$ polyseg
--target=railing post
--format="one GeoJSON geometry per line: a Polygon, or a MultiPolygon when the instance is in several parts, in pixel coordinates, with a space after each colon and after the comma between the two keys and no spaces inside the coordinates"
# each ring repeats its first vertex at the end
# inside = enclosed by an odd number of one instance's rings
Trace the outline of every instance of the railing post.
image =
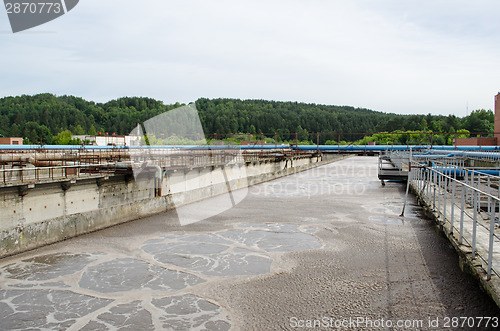
{"type": "MultiPolygon", "coordinates": [[[[468,170],[465,170],[465,184],[466,184],[470,185],[469,174],[468,170]]],[[[464,187],[465,195],[465,200],[468,201],[468,192],[469,194],[467,187],[464,187]]]]}
{"type": "Polygon", "coordinates": [[[319,131],[317,134],[317,152],[319,155],[319,131]]]}
{"type": "MultiPolygon", "coordinates": [[[[491,184],[490,177],[491,176],[487,176],[487,186],[488,188],[486,193],[489,195],[491,195],[490,184],[491,184]]],[[[488,197],[488,210],[490,218],[491,218],[491,199],[492,198],[488,197]]]]}
{"type": "Polygon", "coordinates": [[[436,208],[436,199],[437,181],[437,173],[435,170],[433,173],[433,210],[437,209],[436,208]]]}
{"type": "Polygon", "coordinates": [[[422,195],[424,192],[423,193],[424,187],[424,170],[423,168],[419,168],[419,176],[420,184],[419,191],[422,191],[422,195]]]}
{"type": "Polygon", "coordinates": [[[420,192],[421,186],[421,179],[420,181],[421,174],[421,170],[419,167],[416,171],[415,181],[416,185],[417,192],[420,192]]]}
{"type": "Polygon", "coordinates": [[[463,240],[463,228],[465,209],[465,187],[466,186],[462,185],[461,192],[461,203],[460,222],[460,228],[459,243],[462,244],[463,240]]]}
{"type": "Polygon", "coordinates": [[[492,269],[492,265],[494,238],[495,218],[496,217],[495,213],[496,205],[495,201],[493,201],[493,206],[490,219],[489,240],[488,257],[487,276],[487,280],[491,280],[492,269]]]}
{"type": "Polygon", "coordinates": [[[441,206],[441,192],[442,178],[441,173],[438,172],[438,188],[439,190],[437,194],[438,194],[438,209],[437,207],[438,217],[439,217],[441,206]]]}
{"type": "Polygon", "coordinates": [[[452,195],[451,206],[451,210],[450,229],[450,233],[453,234],[454,226],[454,210],[455,202],[456,184],[456,179],[455,179],[453,180],[452,181],[452,195]]]}
{"type": "Polygon", "coordinates": [[[429,205],[431,202],[431,192],[430,188],[432,180],[431,177],[433,175],[431,170],[427,168],[426,167],[426,172],[427,190],[427,197],[429,205]]]}
{"type": "Polygon", "coordinates": [[[337,151],[340,155],[340,133],[338,133],[337,141],[338,140],[337,142],[338,144],[338,150],[337,151]]]}
{"type": "Polygon", "coordinates": [[[478,197],[478,193],[475,189],[473,192],[473,225],[472,244],[472,259],[475,259],[476,255],[476,248],[477,220],[477,209],[478,197]]]}
{"type": "Polygon", "coordinates": [[[474,175],[474,170],[470,170],[470,173],[468,170],[469,175],[466,183],[468,185],[466,188],[466,204],[468,204],[472,205],[472,195],[474,191],[470,188],[473,187],[474,175]]]}
{"type": "Polygon", "coordinates": [[[447,209],[447,187],[448,179],[445,174],[444,176],[443,174],[444,184],[444,197],[443,212],[444,210],[443,216],[444,220],[443,220],[446,225],[446,220],[447,212],[446,207],[447,209]]]}

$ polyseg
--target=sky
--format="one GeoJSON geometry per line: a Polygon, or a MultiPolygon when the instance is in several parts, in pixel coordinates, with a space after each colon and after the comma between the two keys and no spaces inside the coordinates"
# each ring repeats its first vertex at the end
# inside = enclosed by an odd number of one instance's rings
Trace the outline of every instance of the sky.
{"type": "Polygon", "coordinates": [[[426,1],[418,0],[181,0],[81,0],[74,9],[56,20],[23,32],[12,34],[6,12],[0,8],[0,96],[45,93],[76,95],[99,103],[126,96],[143,96],[163,100],[166,104],[191,102],[201,97],[279,100],[335,105],[346,105],[399,114],[454,114],[461,117],[476,109],[494,109],[494,97],[500,90],[500,0],[440,0],[426,1]]]}

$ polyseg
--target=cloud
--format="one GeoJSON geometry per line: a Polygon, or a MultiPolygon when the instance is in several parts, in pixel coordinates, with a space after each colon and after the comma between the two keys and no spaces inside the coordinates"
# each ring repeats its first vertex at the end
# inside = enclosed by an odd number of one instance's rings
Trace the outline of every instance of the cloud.
{"type": "Polygon", "coordinates": [[[436,113],[465,115],[465,106],[468,100],[471,108],[491,108],[493,96],[498,90],[500,48],[494,40],[500,24],[494,14],[500,7],[495,1],[436,1],[430,2],[383,0],[379,1],[299,0],[211,1],[191,0],[179,1],[85,0],[65,16],[39,28],[16,35],[0,33],[0,42],[4,51],[0,55],[0,60],[11,65],[0,68],[0,95],[46,92],[73,94],[98,101],[104,101],[126,95],[142,95],[161,99],[168,103],[193,101],[199,97],[224,97],[290,100],[330,104],[345,104],[398,113],[436,113]]]}

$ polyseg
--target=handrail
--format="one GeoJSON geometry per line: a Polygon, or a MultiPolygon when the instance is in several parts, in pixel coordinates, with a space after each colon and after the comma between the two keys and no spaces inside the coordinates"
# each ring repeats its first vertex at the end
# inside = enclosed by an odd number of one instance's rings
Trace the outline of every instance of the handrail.
{"type": "MultiPolygon", "coordinates": [[[[434,168],[424,167],[425,168],[429,169],[433,172],[436,172],[442,176],[454,181],[461,183],[461,185],[466,187],[466,188],[482,193],[480,194],[496,200],[499,202],[500,202],[500,198],[498,196],[494,196],[490,194],[480,190],[479,189],[469,185],[457,179],[447,175],[434,168]]],[[[419,168],[417,167],[411,167],[414,168],[419,168]]]]}
{"type": "MultiPolygon", "coordinates": [[[[469,184],[454,177],[446,174],[438,168],[434,168],[430,166],[419,165],[412,167],[412,172],[416,172],[410,179],[414,184],[418,193],[421,197],[423,201],[427,200],[427,204],[438,213],[438,221],[441,214],[443,224],[449,224],[449,231],[451,235],[456,229],[460,234],[458,239],[460,244],[464,241],[468,243],[472,249],[472,259],[478,257],[486,264],[487,274],[487,280],[491,279],[492,273],[500,277],[499,273],[494,269],[493,264],[494,238],[500,238],[495,232],[496,216],[496,207],[500,205],[500,197],[493,195],[489,192],[483,190],[479,187],[480,181],[473,181],[479,186],[474,188],[474,184],[469,184]],[[488,200],[487,213],[490,222],[489,227],[478,219],[478,214],[480,214],[480,202],[483,197],[488,200]],[[483,257],[483,254],[477,249],[478,243],[478,224],[487,234],[489,238],[488,242],[480,242],[478,246],[483,246],[487,253],[487,257],[483,257]],[[472,232],[469,239],[464,237],[464,215],[472,221],[472,232]],[[471,205],[473,209],[473,216],[468,213],[464,202],[470,193],[471,199],[471,205]],[[460,224],[458,229],[454,224],[455,218],[455,206],[459,209],[460,224]],[[451,215],[447,217],[448,209],[447,207],[448,193],[451,193],[451,215]],[[457,197],[457,186],[461,187],[460,192],[457,197]],[[456,203],[457,198],[459,198],[460,204],[456,203]],[[439,192],[436,197],[437,190],[439,192]]],[[[476,172],[480,178],[483,174],[476,172]]],[[[474,176],[474,172],[472,172],[472,179],[474,176]]]]}

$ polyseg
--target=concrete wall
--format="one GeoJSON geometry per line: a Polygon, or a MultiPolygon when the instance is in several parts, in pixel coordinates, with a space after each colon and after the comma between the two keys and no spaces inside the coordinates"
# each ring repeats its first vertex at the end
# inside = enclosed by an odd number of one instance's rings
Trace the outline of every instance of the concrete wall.
{"type": "Polygon", "coordinates": [[[161,186],[161,196],[156,196],[154,172],[143,174],[135,179],[131,176],[121,175],[113,176],[108,179],[84,180],[72,184],[66,183],[55,183],[39,185],[27,190],[21,190],[17,187],[0,189],[0,257],[6,256],[76,236],[164,211],[193,202],[226,193],[228,189],[235,190],[287,175],[333,161],[340,156],[325,156],[323,160],[316,157],[305,157],[292,160],[275,162],[271,161],[252,162],[239,165],[228,165],[224,167],[200,167],[167,172],[163,174],[161,186]]]}

